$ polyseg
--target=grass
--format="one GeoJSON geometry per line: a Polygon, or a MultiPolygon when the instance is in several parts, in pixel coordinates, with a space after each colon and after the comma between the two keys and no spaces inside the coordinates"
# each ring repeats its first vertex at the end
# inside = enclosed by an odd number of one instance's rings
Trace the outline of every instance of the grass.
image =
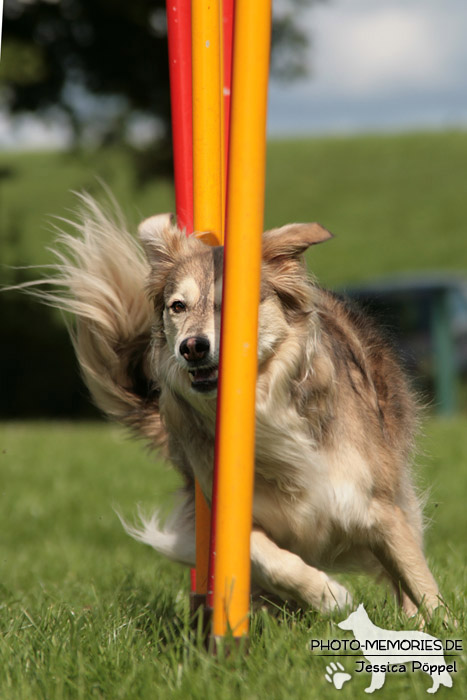
{"type": "Polygon", "coordinates": [[[84,190],[105,199],[102,182],[109,185],[133,226],[150,211],[155,212],[174,209],[174,197],[172,187],[168,180],[160,180],[145,188],[137,188],[131,161],[127,152],[120,149],[105,149],[99,152],[26,152],[2,154],[0,158],[0,196],[0,242],[2,253],[2,263],[9,265],[44,264],[51,262],[52,257],[47,249],[55,237],[51,227],[56,223],[55,217],[69,218],[76,207],[75,192],[84,190]]]}
{"type": "MultiPolygon", "coordinates": [[[[310,265],[323,284],[340,286],[380,276],[434,270],[466,270],[467,264],[465,165],[467,158],[467,132],[454,132],[350,137],[271,142],[268,147],[265,224],[270,227],[293,221],[319,221],[337,235],[336,241],[312,250],[309,255],[310,265]]],[[[154,180],[142,185],[138,183],[127,152],[117,149],[96,152],[68,153],[5,153],[0,156],[0,241],[3,264],[35,264],[51,262],[46,249],[53,239],[48,222],[53,215],[68,216],[75,200],[70,191],[85,189],[101,197],[103,192],[96,175],[112,188],[133,229],[139,220],[154,213],[174,209],[173,189],[167,180],[154,180]]]]}
{"type": "MultiPolygon", "coordinates": [[[[261,611],[253,614],[249,654],[233,654],[229,659],[212,657],[204,651],[199,635],[190,628],[187,598],[188,572],[125,536],[114,512],[114,506],[130,519],[137,503],[148,509],[157,504],[168,504],[178,477],[116,427],[82,423],[6,423],[0,427],[0,533],[0,560],[2,564],[0,619],[0,697],[4,700],[54,700],[64,698],[223,698],[334,698],[336,690],[323,678],[328,659],[310,654],[310,638],[344,638],[331,619],[309,612],[299,614],[277,609],[275,615],[261,611]]],[[[458,629],[445,630],[439,620],[432,621],[429,631],[437,636],[461,639],[465,634],[465,551],[467,476],[467,437],[464,418],[447,421],[429,420],[421,446],[420,479],[423,486],[432,485],[426,513],[431,522],[426,539],[428,559],[448,603],[460,620],[458,629]]],[[[361,575],[345,578],[357,602],[363,601],[375,624],[388,628],[408,629],[411,623],[402,618],[384,589],[361,575]]],[[[431,682],[425,673],[389,675],[379,697],[423,697],[431,682]]],[[[340,659],[353,678],[341,691],[343,697],[356,697],[369,683],[366,674],[353,674],[353,658],[340,659]]],[[[465,652],[451,690],[440,689],[440,697],[466,697],[465,652]]]]}

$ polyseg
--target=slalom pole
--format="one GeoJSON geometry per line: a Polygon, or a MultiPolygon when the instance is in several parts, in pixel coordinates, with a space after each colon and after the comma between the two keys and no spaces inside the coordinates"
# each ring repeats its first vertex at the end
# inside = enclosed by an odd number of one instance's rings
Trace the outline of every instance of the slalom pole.
{"type": "Polygon", "coordinates": [[[221,75],[222,85],[221,108],[221,117],[223,129],[223,136],[221,144],[222,150],[222,213],[225,228],[227,184],[230,126],[231,98],[232,60],[234,0],[221,0],[221,15],[220,20],[222,24],[221,41],[221,75]]]}
{"type": "MultiPolygon", "coordinates": [[[[172,134],[177,225],[189,235],[193,233],[193,141],[192,118],[192,57],[191,34],[191,0],[167,0],[166,4],[171,110],[172,134]]],[[[193,610],[197,607],[196,567],[191,572],[191,606],[193,610]]],[[[209,511],[206,504],[202,504],[199,509],[203,511],[199,518],[209,521],[209,511]]],[[[199,487],[195,482],[195,492],[199,487]]]]}
{"type": "Polygon", "coordinates": [[[248,636],[248,619],[250,588],[250,538],[252,522],[255,428],[255,394],[257,367],[257,341],[265,178],[267,98],[270,46],[271,16],[271,0],[235,0],[233,71],[226,228],[218,405],[218,433],[216,441],[216,463],[218,467],[213,629],[214,641],[231,632],[236,640],[248,636]]]}
{"type": "MultiPolygon", "coordinates": [[[[224,130],[222,142],[222,211],[225,229],[225,216],[227,180],[229,152],[230,119],[231,105],[232,71],[233,25],[234,13],[234,0],[222,0],[222,19],[223,30],[221,36],[222,47],[221,56],[222,67],[221,74],[222,79],[221,118],[224,130]]],[[[213,471],[212,501],[211,508],[211,529],[207,600],[207,610],[212,613],[213,606],[216,546],[217,502],[217,495],[218,465],[216,461],[213,471]]],[[[218,423],[218,413],[216,423],[216,442],[218,433],[217,427],[218,423]]]]}
{"type": "Polygon", "coordinates": [[[193,162],[192,127],[192,66],[191,43],[191,0],[167,0],[166,5],[168,37],[169,73],[170,81],[171,109],[176,207],[177,222],[180,229],[185,229],[187,236],[193,232],[193,162]]]}
{"type": "MultiPolygon", "coordinates": [[[[220,8],[219,0],[193,0],[192,5],[193,135],[193,173],[194,227],[195,235],[201,235],[203,242],[217,246],[223,242],[222,183],[222,147],[223,131],[221,119],[221,43],[220,8]]],[[[195,485],[196,534],[196,591],[192,601],[193,610],[201,605],[205,606],[208,584],[211,517],[206,500],[198,483],[195,485]]]]}
{"type": "Polygon", "coordinates": [[[204,233],[202,241],[216,245],[223,243],[222,190],[222,147],[223,131],[221,119],[221,47],[220,0],[192,0],[192,50],[193,72],[193,181],[194,203],[194,227],[197,234],[204,233]]]}
{"type": "Polygon", "coordinates": [[[233,36],[234,0],[223,0],[223,50],[222,54],[223,60],[223,97],[224,119],[224,130],[226,150],[226,163],[228,163],[228,151],[230,128],[232,66],[233,36]]]}

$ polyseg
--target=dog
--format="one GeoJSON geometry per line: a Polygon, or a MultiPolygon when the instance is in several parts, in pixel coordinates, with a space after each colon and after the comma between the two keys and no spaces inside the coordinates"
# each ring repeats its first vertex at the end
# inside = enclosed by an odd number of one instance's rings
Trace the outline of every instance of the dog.
{"type": "Polygon", "coordinates": [[[441,685],[452,688],[453,682],[448,669],[453,670],[455,665],[447,665],[443,655],[439,653],[443,648],[442,641],[430,635],[419,631],[395,631],[382,629],[373,624],[362,604],[361,605],[337,626],[341,629],[352,632],[362,649],[363,654],[369,662],[372,675],[370,685],[364,692],[371,693],[383,686],[385,681],[387,671],[395,670],[412,662],[412,671],[422,670],[432,676],[433,684],[426,692],[435,693],[441,685]]]}
{"type": "MultiPolygon", "coordinates": [[[[440,603],[438,588],[423,555],[421,506],[410,476],[418,406],[395,356],[368,319],[339,297],[319,287],[307,274],[302,254],[310,247],[333,238],[319,223],[297,223],[264,232],[262,243],[262,269],[259,313],[254,500],[251,539],[252,581],[263,590],[304,607],[328,613],[351,602],[349,591],[331,577],[332,572],[358,568],[388,578],[406,614],[413,615],[421,608],[426,619],[440,603]]],[[[137,527],[126,527],[130,534],[174,560],[190,566],[195,562],[194,481],[196,477],[207,500],[211,501],[221,316],[223,248],[207,246],[198,235],[187,237],[167,214],[147,218],[139,227],[140,244],[127,230],[121,215],[108,213],[87,195],[81,195],[81,213],[73,234],[61,233],[58,240],[58,262],[46,288],[35,289],[45,302],[73,314],[77,322],[71,335],[82,372],[95,403],[106,415],[129,427],[165,455],[183,477],[178,504],[163,526],[157,513],[137,527]]]]}

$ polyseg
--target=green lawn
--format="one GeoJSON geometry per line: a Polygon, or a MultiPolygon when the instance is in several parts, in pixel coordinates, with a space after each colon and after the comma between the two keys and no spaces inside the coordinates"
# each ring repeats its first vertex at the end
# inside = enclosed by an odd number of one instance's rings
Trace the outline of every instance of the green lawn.
{"type": "MultiPolygon", "coordinates": [[[[310,265],[324,285],[340,285],[390,274],[437,269],[466,271],[467,267],[467,198],[465,192],[465,171],[467,159],[467,132],[454,132],[349,137],[270,142],[268,149],[265,224],[270,227],[293,221],[318,220],[336,234],[337,239],[310,252],[310,265]]],[[[98,177],[111,187],[133,228],[145,216],[174,209],[173,191],[169,181],[154,180],[143,186],[137,181],[127,152],[113,149],[86,153],[10,153],[0,155],[0,241],[2,262],[9,264],[36,264],[51,261],[45,248],[52,240],[49,223],[53,215],[68,216],[75,203],[71,190],[88,190],[100,197],[103,193],[98,177]]]]}
{"type": "MultiPolygon", "coordinates": [[[[311,638],[344,637],[329,618],[311,613],[299,615],[280,611],[276,616],[260,611],[253,616],[250,653],[217,660],[204,652],[198,636],[190,631],[187,606],[188,572],[126,536],[114,512],[115,507],[130,519],[138,502],[145,508],[168,503],[177,479],[169,468],[147,454],[144,447],[113,426],[90,424],[5,423],[0,427],[0,530],[1,592],[0,615],[0,699],[5,700],[54,700],[60,698],[166,698],[334,698],[336,691],[324,678],[326,665],[331,659],[312,655],[307,647],[311,638]]],[[[426,512],[430,522],[426,539],[427,556],[447,601],[460,620],[457,630],[444,629],[438,620],[432,623],[429,631],[441,637],[465,638],[464,618],[466,589],[467,473],[467,435],[464,418],[448,421],[430,420],[425,428],[418,468],[421,487],[431,486],[426,512]]],[[[357,602],[363,602],[375,623],[386,628],[409,628],[410,622],[399,616],[390,596],[364,576],[349,576],[345,578],[357,602]]],[[[379,697],[423,697],[431,682],[424,673],[389,675],[379,697]]],[[[340,659],[353,678],[341,691],[343,697],[357,697],[369,683],[366,674],[352,675],[355,659],[340,659]]],[[[452,689],[440,689],[438,697],[466,698],[467,688],[464,653],[452,689]]]]}

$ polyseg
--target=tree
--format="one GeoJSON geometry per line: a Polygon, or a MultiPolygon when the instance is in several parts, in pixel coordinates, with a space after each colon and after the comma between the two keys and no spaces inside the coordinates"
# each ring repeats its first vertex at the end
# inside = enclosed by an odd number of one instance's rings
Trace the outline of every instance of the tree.
{"type": "MultiPolygon", "coordinates": [[[[159,136],[168,137],[170,130],[170,111],[165,4],[164,0],[5,0],[3,53],[0,65],[0,84],[4,87],[1,107],[13,114],[28,112],[46,114],[51,111],[65,115],[78,142],[90,133],[101,141],[124,137],[130,120],[139,114],[158,125],[159,136]]],[[[313,0],[281,0],[277,6],[273,26],[272,68],[276,75],[289,78],[303,72],[307,38],[300,26],[301,10],[313,0]]]]}

